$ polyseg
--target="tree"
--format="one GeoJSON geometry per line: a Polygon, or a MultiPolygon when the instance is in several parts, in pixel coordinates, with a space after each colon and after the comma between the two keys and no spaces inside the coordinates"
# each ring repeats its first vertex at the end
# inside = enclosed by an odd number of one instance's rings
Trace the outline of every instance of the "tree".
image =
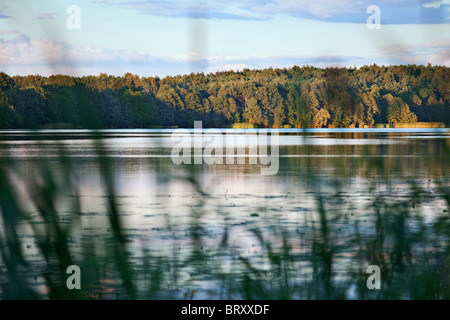
{"type": "Polygon", "coordinates": [[[322,108],[314,115],[313,119],[313,123],[314,127],[319,128],[320,128],[327,125],[328,119],[330,118],[330,114],[329,113],[326,109],[322,108]]]}
{"type": "Polygon", "coordinates": [[[14,80],[8,75],[3,72],[0,72],[0,90],[2,90],[10,88],[14,86],[14,80]]]}
{"type": "Polygon", "coordinates": [[[264,120],[261,109],[258,105],[258,101],[254,98],[250,98],[247,103],[243,116],[246,122],[250,124],[254,124],[258,125],[263,123],[265,121],[264,120]]]}
{"type": "Polygon", "coordinates": [[[12,77],[0,71],[0,90],[2,94],[2,125],[23,128],[42,127],[54,122],[70,122],[75,126],[101,128],[116,128],[145,127],[158,124],[165,126],[192,126],[192,120],[203,120],[204,126],[223,127],[242,121],[262,126],[281,126],[288,124],[298,127],[330,126],[341,127],[371,125],[388,122],[443,121],[450,125],[450,91],[448,87],[450,76],[449,67],[427,66],[381,66],[372,65],[359,68],[330,68],[322,69],[309,66],[278,69],[251,70],[218,72],[214,74],[193,73],[188,75],[168,76],[162,79],[155,77],[144,78],[128,73],[121,77],[107,75],[76,77],[57,75],[46,77],[34,75],[12,77]]]}
{"type": "Polygon", "coordinates": [[[7,96],[0,90],[0,128],[5,129],[7,129],[12,128],[13,122],[14,110],[13,106],[9,104],[7,96]]]}
{"type": "Polygon", "coordinates": [[[129,113],[131,121],[130,126],[134,128],[138,127],[145,128],[158,123],[156,110],[154,102],[151,97],[146,98],[141,92],[134,92],[130,89],[126,89],[123,93],[121,97],[121,102],[125,105],[127,114],[129,113]]]}
{"type": "Polygon", "coordinates": [[[387,119],[390,124],[401,123],[413,123],[417,122],[417,117],[414,113],[410,111],[409,107],[401,98],[389,96],[387,98],[389,102],[389,106],[387,119]]]}

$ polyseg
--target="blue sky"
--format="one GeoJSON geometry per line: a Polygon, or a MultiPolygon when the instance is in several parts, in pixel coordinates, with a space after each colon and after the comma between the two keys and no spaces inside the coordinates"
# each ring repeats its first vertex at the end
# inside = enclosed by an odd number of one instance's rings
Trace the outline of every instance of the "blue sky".
{"type": "Polygon", "coordinates": [[[358,66],[376,63],[380,65],[405,64],[428,64],[450,66],[450,0],[255,0],[163,1],[141,0],[14,0],[0,5],[0,70],[12,75],[37,74],[97,75],[102,72],[119,75],[129,72],[143,76],[161,76],[183,74],[193,72],[211,72],[234,69],[276,67],[290,67],[294,65],[337,66],[358,66]],[[369,29],[365,23],[371,14],[366,11],[371,4],[380,7],[381,29],[369,29]],[[80,8],[80,29],[69,29],[66,21],[72,17],[66,8],[74,4],[80,8]]]}

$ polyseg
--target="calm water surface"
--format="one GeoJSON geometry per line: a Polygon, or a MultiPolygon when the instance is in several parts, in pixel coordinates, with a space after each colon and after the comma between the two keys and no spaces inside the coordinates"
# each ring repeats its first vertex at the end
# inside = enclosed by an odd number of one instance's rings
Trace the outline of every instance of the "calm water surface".
{"type": "MultiPolygon", "coordinates": [[[[141,269],[147,253],[152,257],[149,263],[159,270],[161,286],[150,298],[173,298],[178,299],[201,298],[377,298],[375,294],[364,289],[365,268],[371,264],[383,265],[390,270],[384,295],[388,298],[416,298],[404,284],[397,284],[389,277],[410,275],[408,267],[427,257],[426,250],[448,252],[448,232],[436,229],[447,215],[449,204],[450,163],[449,159],[450,137],[448,129],[279,129],[279,169],[276,175],[261,175],[261,164],[219,164],[175,165],[171,159],[176,130],[102,130],[98,132],[79,130],[0,131],[0,156],[5,164],[2,170],[14,183],[20,205],[27,216],[17,227],[25,258],[34,266],[28,271],[32,288],[45,295],[49,289],[40,272],[47,267],[36,241],[43,223],[34,191],[47,180],[42,168],[47,168],[53,175],[58,192],[53,198],[60,223],[69,226],[68,244],[73,260],[82,265],[88,248],[97,257],[108,257],[112,230],[108,217],[108,192],[98,159],[99,154],[109,159],[108,173],[114,187],[114,196],[130,254],[130,260],[135,267],[136,290],[144,299],[149,286],[147,269],[141,269]],[[70,164],[70,177],[64,174],[66,159],[70,164]],[[397,214],[401,215],[401,221],[395,220],[397,214]],[[73,219],[74,211],[80,218],[73,219]]],[[[223,129],[216,137],[227,147],[226,133],[239,146],[248,147],[251,140],[245,130],[241,132],[223,129]]],[[[101,294],[92,297],[115,297],[112,292],[123,294],[105,272],[101,294]]]]}

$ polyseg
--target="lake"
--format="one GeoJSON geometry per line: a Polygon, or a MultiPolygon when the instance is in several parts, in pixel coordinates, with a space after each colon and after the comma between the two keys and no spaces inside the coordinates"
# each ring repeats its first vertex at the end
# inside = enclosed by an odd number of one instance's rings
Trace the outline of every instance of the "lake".
{"type": "Polygon", "coordinates": [[[450,298],[450,134],[448,129],[345,129],[215,130],[137,129],[133,130],[28,130],[0,131],[1,212],[0,227],[0,292],[3,297],[40,298],[242,299],[397,299],[450,298]],[[82,290],[76,292],[65,289],[68,265],[79,265],[82,276],[82,290]],[[381,289],[368,289],[369,265],[379,266],[381,271],[381,289]],[[199,145],[201,154],[213,142],[215,149],[212,157],[223,158],[223,163],[207,163],[205,151],[199,165],[194,160],[199,145]],[[178,145],[193,147],[187,151],[185,163],[174,164],[173,149],[178,145]],[[276,170],[266,175],[261,173],[271,165],[276,170]],[[268,157],[263,162],[260,151],[266,148],[268,157]]]}

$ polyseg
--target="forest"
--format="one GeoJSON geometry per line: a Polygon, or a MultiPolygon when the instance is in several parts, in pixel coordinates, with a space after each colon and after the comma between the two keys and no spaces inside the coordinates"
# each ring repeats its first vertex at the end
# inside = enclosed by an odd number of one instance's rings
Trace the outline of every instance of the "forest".
{"type": "Polygon", "coordinates": [[[120,77],[102,73],[97,76],[74,77],[65,75],[54,75],[47,77],[38,75],[12,76],[0,72],[0,129],[26,129],[59,127],[72,128],[129,128],[192,127],[195,119],[203,121],[203,127],[230,127],[237,124],[246,124],[257,127],[370,127],[380,124],[413,124],[419,122],[440,122],[450,125],[450,69],[444,66],[418,65],[378,66],[374,65],[357,68],[319,68],[310,66],[274,69],[231,71],[159,77],[142,77],[128,73],[120,77]]]}

